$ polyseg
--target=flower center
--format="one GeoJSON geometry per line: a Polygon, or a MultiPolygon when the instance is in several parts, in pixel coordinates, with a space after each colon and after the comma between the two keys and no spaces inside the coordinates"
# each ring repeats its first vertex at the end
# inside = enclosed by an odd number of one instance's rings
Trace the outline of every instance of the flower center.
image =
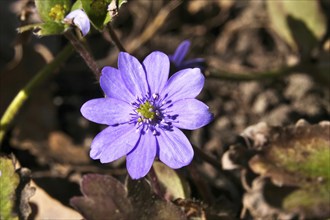
{"type": "Polygon", "coordinates": [[[147,133],[147,132],[151,131],[153,135],[159,135],[160,133],[158,129],[167,130],[172,130],[174,120],[176,119],[177,115],[169,115],[167,110],[168,106],[167,105],[171,103],[171,100],[165,101],[159,98],[159,94],[154,94],[151,96],[147,95],[142,98],[136,96],[136,101],[131,103],[134,112],[130,113],[131,117],[130,122],[136,126],[137,132],[141,132],[141,134],[147,133]]]}
{"type": "Polygon", "coordinates": [[[65,9],[67,9],[66,5],[64,5],[56,4],[55,6],[51,8],[49,13],[48,15],[57,22],[61,22],[64,18],[64,16],[67,10],[65,9]]]}
{"type": "Polygon", "coordinates": [[[143,118],[144,119],[154,120],[156,116],[155,107],[148,101],[146,101],[137,108],[136,111],[140,114],[141,118],[139,118],[140,122],[143,118]]]}

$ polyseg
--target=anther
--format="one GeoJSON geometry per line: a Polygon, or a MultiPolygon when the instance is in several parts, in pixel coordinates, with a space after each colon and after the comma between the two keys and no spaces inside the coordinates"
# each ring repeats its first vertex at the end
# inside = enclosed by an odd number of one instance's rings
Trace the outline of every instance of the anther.
{"type": "Polygon", "coordinates": [[[153,99],[157,100],[159,96],[159,95],[155,93],[152,95],[153,99]]]}

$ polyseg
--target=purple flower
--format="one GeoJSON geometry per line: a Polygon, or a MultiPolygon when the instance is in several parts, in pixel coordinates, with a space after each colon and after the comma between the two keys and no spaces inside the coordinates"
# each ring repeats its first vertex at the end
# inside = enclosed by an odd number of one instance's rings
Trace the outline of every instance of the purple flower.
{"type": "Polygon", "coordinates": [[[82,33],[83,36],[87,35],[90,29],[90,23],[89,19],[87,15],[83,10],[79,9],[78,9],[71,12],[65,17],[64,22],[71,24],[73,24],[79,28],[82,33]]]}
{"type": "Polygon", "coordinates": [[[118,59],[118,69],[110,67],[103,67],[99,84],[107,97],[95,99],[86,102],[81,109],[82,115],[89,120],[97,123],[110,125],[95,137],[91,145],[90,157],[94,159],[100,159],[101,163],[108,163],[126,155],[126,165],[131,178],[137,179],[145,176],[150,169],[156,156],[164,163],[174,169],[180,168],[190,163],[194,154],[191,144],[183,133],[177,128],[192,130],[206,125],[212,120],[212,116],[207,106],[195,98],[203,88],[204,82],[204,77],[198,68],[182,70],[176,73],[168,80],[170,64],[166,54],[156,51],[147,56],[142,64],[134,57],[127,53],[121,52],[118,59]]]}
{"type": "Polygon", "coordinates": [[[199,68],[203,70],[205,61],[203,58],[197,58],[184,61],[184,59],[188,52],[191,44],[189,40],[185,40],[178,46],[174,54],[169,56],[170,61],[174,64],[177,69],[179,70],[187,68],[199,68]]]}

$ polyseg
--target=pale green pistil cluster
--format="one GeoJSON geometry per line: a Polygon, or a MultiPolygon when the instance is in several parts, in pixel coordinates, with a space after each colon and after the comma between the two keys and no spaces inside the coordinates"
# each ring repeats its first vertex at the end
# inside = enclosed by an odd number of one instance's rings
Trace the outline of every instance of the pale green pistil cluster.
{"type": "Polygon", "coordinates": [[[140,122],[144,119],[149,119],[150,121],[155,119],[156,117],[155,107],[148,101],[146,101],[137,108],[137,111],[141,117],[138,120],[138,122],[140,122]]]}
{"type": "Polygon", "coordinates": [[[64,18],[65,12],[66,14],[66,9],[67,9],[66,5],[63,5],[63,6],[59,4],[56,4],[55,6],[51,8],[49,14],[48,14],[50,18],[54,19],[57,22],[61,22],[64,18]]]}

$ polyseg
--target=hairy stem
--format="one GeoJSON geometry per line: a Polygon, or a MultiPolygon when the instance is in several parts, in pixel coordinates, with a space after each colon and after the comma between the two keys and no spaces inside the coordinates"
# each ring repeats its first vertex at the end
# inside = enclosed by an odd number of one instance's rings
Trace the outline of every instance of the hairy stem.
{"type": "Polygon", "coordinates": [[[201,175],[199,170],[198,170],[196,165],[196,161],[192,161],[192,162],[187,168],[194,183],[197,189],[197,190],[203,199],[206,203],[211,204],[213,203],[215,199],[210,189],[207,185],[207,180],[201,175]]]}
{"type": "Polygon", "coordinates": [[[151,180],[151,185],[154,191],[160,198],[164,198],[164,196],[161,190],[160,184],[158,180],[158,178],[155,171],[153,166],[152,166],[149,172],[150,182],[151,180]]]}
{"type": "Polygon", "coordinates": [[[28,83],[24,88],[20,90],[8,107],[1,118],[0,123],[0,147],[9,126],[25,102],[30,96],[36,87],[46,79],[46,77],[50,75],[55,69],[59,67],[59,65],[67,60],[74,51],[71,45],[68,44],[55,58],[54,60],[39,71],[32,80],[28,82],[28,83]]]}
{"type": "Polygon", "coordinates": [[[80,55],[84,60],[87,65],[94,74],[98,80],[100,78],[101,74],[100,70],[97,64],[94,59],[90,53],[83,44],[71,31],[67,31],[64,35],[71,43],[75,49],[80,55]]]}

